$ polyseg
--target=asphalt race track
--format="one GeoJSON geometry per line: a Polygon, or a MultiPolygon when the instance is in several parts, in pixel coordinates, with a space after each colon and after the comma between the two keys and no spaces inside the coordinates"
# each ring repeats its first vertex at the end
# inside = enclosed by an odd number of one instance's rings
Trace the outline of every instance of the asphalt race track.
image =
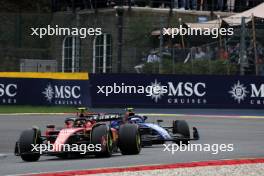
{"type": "MultiPolygon", "coordinates": [[[[181,115],[172,115],[160,117],[155,116],[149,117],[149,121],[153,122],[159,119],[164,119],[164,125],[169,125],[173,119],[184,119],[188,121],[190,126],[196,126],[199,131],[201,139],[194,143],[207,144],[234,144],[234,151],[230,152],[220,152],[214,155],[209,152],[175,152],[173,156],[170,152],[163,151],[165,147],[161,145],[142,149],[141,155],[127,156],[123,156],[120,154],[115,154],[110,158],[97,158],[89,157],[81,159],[63,160],[53,157],[46,157],[42,156],[39,162],[27,163],[29,162],[23,162],[20,158],[13,155],[14,145],[22,130],[29,128],[33,125],[37,125],[43,130],[47,124],[55,124],[58,126],[63,126],[64,117],[68,117],[71,115],[0,115],[0,175],[7,175],[46,172],[70,170],[77,170],[106,167],[116,167],[140,165],[161,164],[186,162],[225,159],[248,158],[264,157],[264,110],[204,110],[198,109],[194,110],[186,109],[179,110],[143,109],[138,109],[137,113],[155,113],[159,114],[164,113],[179,114],[181,115]]],[[[117,111],[122,112],[118,109],[112,110],[106,109],[95,110],[98,111],[117,111]]]]}

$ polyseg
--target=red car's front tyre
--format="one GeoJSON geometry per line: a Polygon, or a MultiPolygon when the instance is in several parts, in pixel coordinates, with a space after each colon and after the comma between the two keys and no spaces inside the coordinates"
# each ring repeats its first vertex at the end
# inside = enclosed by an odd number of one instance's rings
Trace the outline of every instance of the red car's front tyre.
{"type": "Polygon", "coordinates": [[[40,144],[41,142],[40,135],[40,131],[36,129],[29,129],[24,131],[21,133],[18,143],[19,141],[19,150],[21,158],[25,161],[30,162],[38,161],[40,157],[40,153],[39,153],[36,151],[33,152],[32,150],[33,148],[32,143],[33,145],[40,144]]]}

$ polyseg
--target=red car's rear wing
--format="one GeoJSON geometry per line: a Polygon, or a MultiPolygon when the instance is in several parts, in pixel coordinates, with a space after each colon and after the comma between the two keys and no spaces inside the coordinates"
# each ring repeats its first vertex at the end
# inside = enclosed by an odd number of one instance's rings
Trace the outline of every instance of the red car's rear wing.
{"type": "Polygon", "coordinates": [[[96,118],[95,120],[98,121],[106,121],[121,120],[122,119],[122,115],[118,113],[108,113],[104,114],[99,114],[96,118]]]}

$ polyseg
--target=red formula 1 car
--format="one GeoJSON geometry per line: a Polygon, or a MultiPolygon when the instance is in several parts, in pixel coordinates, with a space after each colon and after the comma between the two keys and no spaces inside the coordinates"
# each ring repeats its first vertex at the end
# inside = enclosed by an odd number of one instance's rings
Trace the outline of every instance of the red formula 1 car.
{"type": "Polygon", "coordinates": [[[123,155],[135,154],[139,154],[141,149],[141,140],[138,125],[125,123],[121,125],[119,130],[110,127],[109,122],[122,118],[120,114],[111,114],[89,113],[83,113],[84,109],[81,109],[81,113],[76,117],[65,118],[65,128],[55,130],[55,125],[48,125],[44,134],[42,134],[38,128],[34,127],[31,129],[26,130],[21,133],[20,137],[15,146],[15,155],[20,156],[25,161],[38,161],[41,155],[47,155],[56,156],[62,158],[77,157],[84,156],[81,154],[94,155],[98,157],[107,157],[111,156],[113,152],[118,152],[119,149],[123,155]]]}

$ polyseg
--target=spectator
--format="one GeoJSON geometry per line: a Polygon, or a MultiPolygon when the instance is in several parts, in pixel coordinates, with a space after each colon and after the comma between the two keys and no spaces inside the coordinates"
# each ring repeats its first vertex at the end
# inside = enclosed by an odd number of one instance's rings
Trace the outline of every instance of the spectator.
{"type": "Polygon", "coordinates": [[[219,59],[222,60],[227,61],[228,59],[228,53],[222,46],[219,51],[219,59]]]}
{"type": "Polygon", "coordinates": [[[147,63],[160,62],[160,58],[153,52],[152,52],[148,55],[147,59],[147,63]]]}
{"type": "Polygon", "coordinates": [[[248,5],[248,0],[244,0],[242,1],[236,0],[235,2],[235,6],[234,11],[237,12],[241,12],[247,9],[248,5]]]}
{"type": "Polygon", "coordinates": [[[206,53],[204,57],[205,59],[210,60],[212,59],[213,55],[213,51],[211,50],[209,46],[207,46],[206,49],[206,53]]]}
{"type": "Polygon", "coordinates": [[[239,43],[235,46],[228,46],[228,50],[230,63],[238,63],[239,57],[239,53],[240,47],[239,43]]]}
{"type": "Polygon", "coordinates": [[[137,73],[142,73],[143,72],[143,68],[145,64],[143,63],[138,65],[137,65],[134,67],[137,73]]]}
{"type": "Polygon", "coordinates": [[[192,9],[193,10],[194,8],[194,11],[197,7],[197,0],[180,0],[181,8],[182,9],[186,9],[187,10],[192,9]]]}
{"type": "Polygon", "coordinates": [[[259,56],[259,57],[263,58],[264,56],[264,47],[259,43],[257,43],[257,52],[259,56]]]}
{"type": "Polygon", "coordinates": [[[197,0],[196,2],[197,6],[196,4],[196,10],[202,10],[200,11],[204,10],[204,4],[206,0],[197,0]]]}
{"type": "Polygon", "coordinates": [[[218,0],[206,0],[205,6],[208,7],[205,9],[209,11],[213,10],[217,10],[217,4],[218,0]]]}
{"type": "MultiPolygon", "coordinates": [[[[133,68],[135,69],[137,73],[142,73],[143,72],[143,68],[145,64],[146,60],[146,58],[144,57],[142,58],[140,63],[133,68]]],[[[142,56],[145,56],[147,54],[144,52],[143,51],[142,56]]]]}
{"type": "Polygon", "coordinates": [[[213,55],[212,60],[215,60],[219,58],[218,53],[218,49],[219,51],[218,47],[214,47],[213,51],[213,55]]]}
{"type": "Polygon", "coordinates": [[[190,6],[190,7],[192,10],[196,10],[197,8],[197,0],[191,0],[190,3],[191,1],[190,6]]]}
{"type": "Polygon", "coordinates": [[[227,0],[227,10],[231,12],[233,12],[235,7],[235,0],[227,0]]]}
{"type": "Polygon", "coordinates": [[[116,6],[116,2],[113,0],[108,0],[107,3],[107,4],[109,7],[113,7],[116,6]]]}
{"type": "Polygon", "coordinates": [[[225,0],[217,0],[217,10],[223,11],[224,1],[225,0]]]}
{"type": "Polygon", "coordinates": [[[160,62],[160,57],[157,56],[153,50],[148,56],[147,58],[142,58],[142,61],[145,62],[138,65],[137,65],[133,68],[135,69],[137,73],[142,73],[143,71],[144,65],[145,67],[145,63],[151,63],[160,62]]]}
{"type": "Polygon", "coordinates": [[[196,48],[194,47],[193,46],[190,50],[190,57],[192,60],[195,59],[196,52],[196,48]]]}
{"type": "Polygon", "coordinates": [[[179,8],[178,0],[172,0],[174,1],[173,8],[179,8]]]}
{"type": "Polygon", "coordinates": [[[202,49],[201,47],[198,47],[195,54],[195,59],[197,60],[201,60],[205,58],[205,54],[202,49]]]}
{"type": "Polygon", "coordinates": [[[186,5],[186,1],[188,0],[180,0],[178,1],[179,3],[179,8],[185,10],[186,5]]]}

